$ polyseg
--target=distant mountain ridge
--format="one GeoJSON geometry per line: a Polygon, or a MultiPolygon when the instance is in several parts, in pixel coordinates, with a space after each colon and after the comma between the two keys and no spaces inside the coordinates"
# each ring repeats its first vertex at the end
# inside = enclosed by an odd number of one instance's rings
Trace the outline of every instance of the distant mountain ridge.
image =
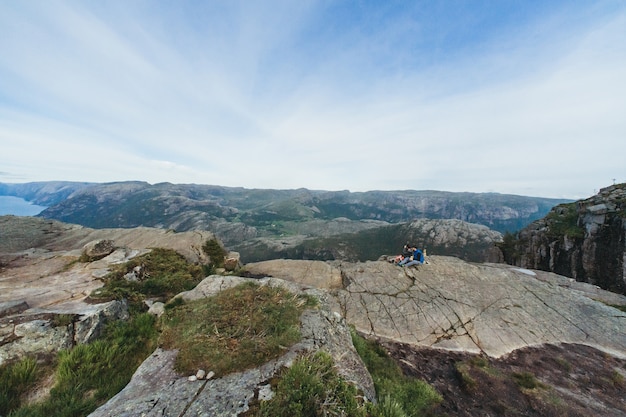
{"type": "MultiPolygon", "coordinates": [[[[498,232],[515,231],[546,215],[552,207],[567,200],[488,193],[459,193],[425,190],[351,192],[347,191],[251,189],[210,185],[161,183],[152,185],[145,182],[130,181],[101,184],[55,182],[51,183],[0,184],[0,193],[10,193],[49,207],[38,216],[95,228],[129,228],[143,226],[183,231],[192,230],[207,230],[213,232],[231,249],[245,248],[250,257],[242,253],[246,262],[280,256],[294,256],[307,259],[337,259],[343,255],[337,236],[352,236],[343,240],[353,247],[344,253],[352,260],[372,259],[375,253],[396,253],[403,240],[409,239],[429,245],[436,238],[418,235],[407,225],[416,220],[436,220],[451,219],[484,226],[498,232]],[[302,246],[304,239],[312,244],[302,246]]],[[[481,248],[473,248],[472,253],[485,253],[495,238],[495,234],[488,242],[481,239],[481,248]]],[[[462,249],[449,249],[439,241],[438,245],[446,254],[461,256],[462,249]]],[[[429,229],[431,234],[444,230],[461,230],[467,227],[456,224],[446,228],[429,229]]],[[[472,255],[464,259],[476,260],[472,255]]]]}
{"type": "Polygon", "coordinates": [[[57,204],[66,199],[72,194],[80,189],[94,185],[93,183],[53,181],[47,182],[33,182],[20,184],[0,183],[0,195],[5,196],[10,196],[19,197],[38,205],[45,206],[51,206],[57,204]]]}

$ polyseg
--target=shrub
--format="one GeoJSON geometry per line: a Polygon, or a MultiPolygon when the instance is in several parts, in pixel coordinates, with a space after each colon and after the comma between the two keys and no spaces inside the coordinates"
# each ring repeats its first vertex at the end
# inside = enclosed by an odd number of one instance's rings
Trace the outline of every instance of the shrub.
{"type": "Polygon", "coordinates": [[[128,299],[133,305],[140,305],[146,295],[166,300],[181,292],[194,288],[204,277],[203,270],[200,265],[190,264],[182,255],[171,249],[154,248],[151,252],[131,260],[120,266],[104,277],[105,286],[93,292],[91,296],[97,298],[128,299]],[[141,267],[142,275],[138,281],[129,281],[123,277],[139,266],[141,267]]]}
{"type": "Polygon", "coordinates": [[[220,243],[217,239],[208,239],[205,243],[202,248],[205,254],[209,257],[210,261],[210,265],[214,268],[222,268],[224,265],[224,259],[227,253],[220,243]]]}

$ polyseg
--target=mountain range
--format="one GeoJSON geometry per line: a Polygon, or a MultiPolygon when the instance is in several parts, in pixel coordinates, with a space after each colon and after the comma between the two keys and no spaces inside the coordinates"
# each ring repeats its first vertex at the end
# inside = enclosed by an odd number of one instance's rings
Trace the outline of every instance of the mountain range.
{"type": "Polygon", "coordinates": [[[242,252],[242,261],[248,262],[281,257],[326,260],[372,260],[385,253],[394,253],[408,240],[441,254],[458,256],[468,260],[494,260],[490,249],[501,237],[500,233],[518,230],[547,214],[551,208],[568,200],[489,193],[459,193],[425,190],[351,192],[347,191],[251,189],[210,185],[157,183],[130,181],[102,184],[67,182],[40,182],[21,184],[0,184],[0,195],[13,195],[47,207],[39,216],[94,228],[148,226],[178,231],[207,230],[215,233],[228,248],[242,252]],[[451,236],[455,241],[442,240],[441,236],[451,236]],[[458,239],[458,235],[467,235],[465,239],[458,239]]]}

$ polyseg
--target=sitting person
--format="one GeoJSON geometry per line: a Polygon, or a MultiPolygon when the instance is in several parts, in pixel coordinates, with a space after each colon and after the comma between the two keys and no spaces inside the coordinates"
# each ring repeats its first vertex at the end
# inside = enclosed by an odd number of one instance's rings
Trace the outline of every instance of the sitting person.
{"type": "Polygon", "coordinates": [[[415,265],[419,265],[424,263],[424,256],[421,250],[417,249],[418,248],[413,248],[413,254],[409,257],[405,258],[397,264],[400,266],[404,266],[409,267],[415,265]]]}

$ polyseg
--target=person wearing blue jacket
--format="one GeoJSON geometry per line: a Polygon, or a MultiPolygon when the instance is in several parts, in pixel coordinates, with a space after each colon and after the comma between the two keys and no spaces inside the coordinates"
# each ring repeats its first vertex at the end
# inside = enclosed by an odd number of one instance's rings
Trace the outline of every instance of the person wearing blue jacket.
{"type": "Polygon", "coordinates": [[[410,266],[423,264],[424,262],[424,256],[421,250],[417,249],[418,248],[414,248],[412,256],[405,258],[400,262],[397,264],[400,266],[410,267],[410,266]]]}

